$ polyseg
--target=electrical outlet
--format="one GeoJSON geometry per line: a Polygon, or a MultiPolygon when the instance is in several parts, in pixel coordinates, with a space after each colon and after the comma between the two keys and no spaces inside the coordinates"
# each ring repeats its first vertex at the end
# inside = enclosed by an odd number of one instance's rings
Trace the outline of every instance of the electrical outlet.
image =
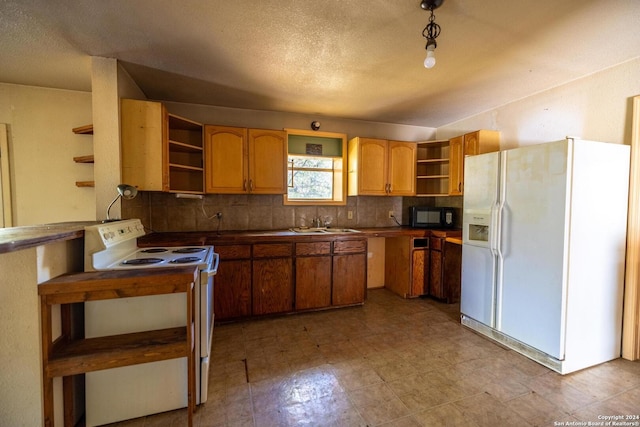
{"type": "Polygon", "coordinates": [[[348,220],[352,220],[353,218],[353,211],[349,210],[347,213],[347,218],[348,220]]]}
{"type": "Polygon", "coordinates": [[[394,211],[389,211],[388,214],[388,218],[393,218],[394,216],[394,211]]]}

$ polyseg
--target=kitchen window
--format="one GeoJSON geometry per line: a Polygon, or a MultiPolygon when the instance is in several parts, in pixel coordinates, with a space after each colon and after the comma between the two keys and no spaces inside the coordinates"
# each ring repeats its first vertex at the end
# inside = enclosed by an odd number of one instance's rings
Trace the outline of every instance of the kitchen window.
{"type": "Polygon", "coordinates": [[[287,130],[288,138],[287,193],[284,197],[284,205],[346,205],[346,178],[343,168],[346,164],[346,134],[297,130],[287,130]]]}

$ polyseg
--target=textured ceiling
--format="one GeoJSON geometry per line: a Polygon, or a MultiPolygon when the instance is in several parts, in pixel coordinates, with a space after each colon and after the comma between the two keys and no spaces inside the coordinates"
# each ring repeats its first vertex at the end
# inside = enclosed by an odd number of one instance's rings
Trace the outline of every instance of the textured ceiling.
{"type": "Polygon", "coordinates": [[[0,0],[0,82],[91,91],[90,56],[118,58],[149,99],[254,109],[304,113],[345,118],[438,127],[579,78],[640,56],[640,0],[614,0],[607,2],[592,0],[447,0],[434,14],[443,31],[437,40],[436,67],[424,69],[425,41],[421,34],[430,14],[419,7],[420,0],[180,0],[0,0]]]}

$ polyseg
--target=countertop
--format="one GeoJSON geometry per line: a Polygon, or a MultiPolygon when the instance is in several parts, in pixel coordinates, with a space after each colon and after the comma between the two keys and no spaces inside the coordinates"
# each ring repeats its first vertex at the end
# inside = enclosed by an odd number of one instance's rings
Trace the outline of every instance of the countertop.
{"type": "Polygon", "coordinates": [[[345,240],[376,237],[394,237],[403,235],[414,237],[426,237],[430,235],[435,235],[439,237],[460,237],[462,232],[458,229],[442,230],[417,229],[408,227],[384,227],[380,228],[357,228],[358,232],[332,233],[299,233],[288,230],[224,231],[218,233],[214,231],[166,232],[156,232],[138,238],[138,245],[142,247],[159,246],[199,245],[212,244],[246,243],[264,241],[289,241],[294,239],[298,241],[311,240],[345,240]]]}
{"type": "MultiPolygon", "coordinates": [[[[224,232],[206,231],[172,232],[157,232],[148,234],[137,239],[139,246],[155,246],[200,245],[216,243],[224,243],[283,240],[345,240],[361,238],[382,237],[393,237],[402,235],[414,237],[426,237],[430,235],[435,235],[439,237],[453,238],[460,237],[462,232],[458,229],[444,230],[417,229],[406,227],[385,227],[381,228],[357,228],[358,232],[332,233],[299,233],[288,230],[222,231],[224,232]]],[[[78,221],[16,227],[12,227],[0,229],[0,254],[16,251],[50,243],[84,237],[84,226],[98,224],[98,221],[78,221]]]]}
{"type": "Polygon", "coordinates": [[[97,224],[97,221],[79,221],[77,222],[67,222],[37,225],[4,228],[0,228],[0,253],[7,253],[38,246],[44,244],[84,237],[84,226],[97,224]]]}

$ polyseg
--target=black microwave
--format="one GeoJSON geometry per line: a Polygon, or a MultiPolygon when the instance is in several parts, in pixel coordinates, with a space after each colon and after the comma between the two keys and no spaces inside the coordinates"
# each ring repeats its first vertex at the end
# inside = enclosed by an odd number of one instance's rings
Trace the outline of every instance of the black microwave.
{"type": "Polygon", "coordinates": [[[410,226],[416,228],[450,228],[454,227],[454,208],[446,207],[437,207],[415,206],[410,208],[410,226]]]}

